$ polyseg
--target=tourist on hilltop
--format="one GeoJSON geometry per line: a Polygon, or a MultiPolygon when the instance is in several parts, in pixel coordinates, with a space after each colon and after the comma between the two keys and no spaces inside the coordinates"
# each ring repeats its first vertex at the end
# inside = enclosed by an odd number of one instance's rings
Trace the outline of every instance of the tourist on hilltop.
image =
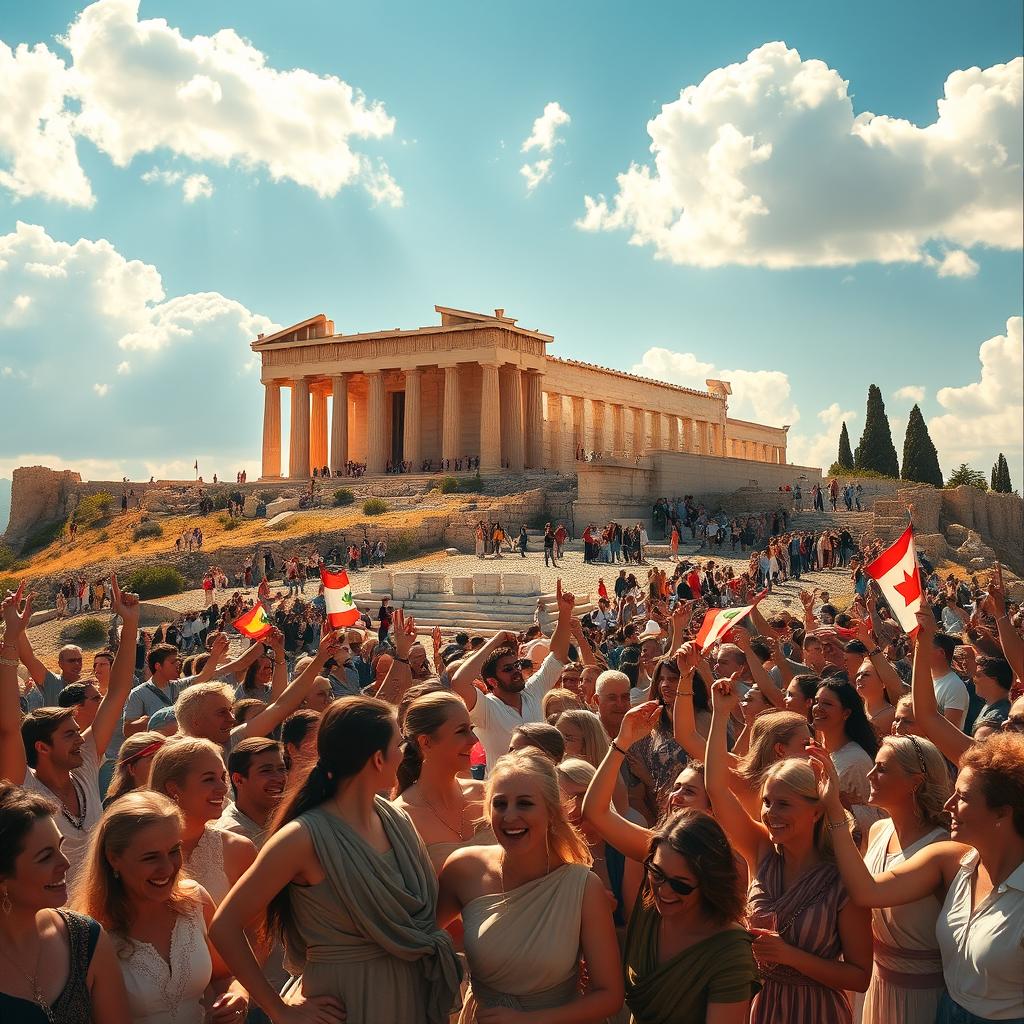
{"type": "Polygon", "coordinates": [[[377,794],[392,790],[401,758],[399,731],[392,707],[374,698],[352,697],[334,702],[324,715],[317,740],[318,760],[305,780],[280,809],[258,863],[233,890],[214,917],[210,936],[254,1001],[273,1020],[356,1020],[372,1024],[401,1021],[405,1024],[445,1024],[458,998],[460,972],[451,939],[436,923],[437,881],[426,851],[407,815],[377,794]],[[314,1016],[290,1009],[267,981],[242,929],[262,914],[269,932],[283,940],[290,960],[301,972],[301,996],[293,996],[314,1016]],[[320,948],[344,946],[348,954],[342,959],[314,955],[320,948]]]}
{"type": "Polygon", "coordinates": [[[0,782],[0,961],[5,966],[0,979],[0,1016],[8,1024],[57,1022],[106,1022],[126,1024],[130,1018],[126,992],[111,939],[95,919],[66,909],[69,859],[61,849],[61,834],[54,819],[55,806],[43,796],[7,782],[0,782]]]}
{"type": "Polygon", "coordinates": [[[72,864],[71,876],[80,869],[85,849],[101,814],[100,765],[104,751],[113,736],[132,683],[139,604],[137,596],[122,593],[114,580],[114,611],[122,620],[121,639],[111,673],[110,684],[90,727],[80,731],[72,709],[42,708],[22,718],[18,697],[16,650],[31,615],[32,597],[23,600],[24,584],[2,601],[5,633],[0,651],[0,777],[25,787],[53,801],[60,811],[57,823],[64,840],[64,850],[72,864]]]}
{"type": "Polygon", "coordinates": [[[553,567],[557,567],[555,551],[556,545],[556,538],[550,522],[547,522],[544,528],[543,546],[544,552],[545,566],[546,568],[549,564],[553,567]]]}
{"type": "Polygon", "coordinates": [[[441,871],[437,921],[444,925],[461,916],[471,986],[459,1021],[463,1024],[501,1018],[484,1011],[500,1007],[553,1020],[599,1021],[618,1012],[623,995],[617,943],[607,895],[598,877],[590,871],[591,855],[583,837],[566,819],[553,766],[545,757],[530,753],[506,754],[494,764],[485,791],[485,814],[497,839],[497,846],[469,846],[452,854],[441,871]],[[587,965],[587,983],[580,978],[580,953],[587,965]]]}
{"type": "Polygon", "coordinates": [[[521,557],[525,559],[528,540],[527,528],[525,524],[522,524],[519,532],[517,544],[521,557]]]}
{"type": "Polygon", "coordinates": [[[563,556],[564,546],[569,537],[568,532],[562,522],[559,522],[555,530],[555,541],[556,549],[555,553],[557,558],[561,559],[563,556]]]}

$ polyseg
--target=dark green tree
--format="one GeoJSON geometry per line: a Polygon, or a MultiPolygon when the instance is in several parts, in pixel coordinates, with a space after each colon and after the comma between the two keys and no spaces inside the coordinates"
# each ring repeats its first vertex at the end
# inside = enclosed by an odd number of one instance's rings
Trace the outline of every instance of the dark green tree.
{"type": "Polygon", "coordinates": [[[947,488],[963,485],[973,486],[981,490],[987,490],[988,487],[983,473],[969,467],[966,463],[962,463],[955,469],[946,483],[947,488]]]}
{"type": "Polygon", "coordinates": [[[873,471],[892,478],[899,478],[899,467],[896,451],[892,441],[891,430],[880,389],[873,383],[868,390],[864,431],[854,457],[855,468],[873,471]]]}
{"type": "Polygon", "coordinates": [[[837,465],[843,470],[854,470],[854,459],[850,444],[847,426],[844,420],[842,426],[839,441],[837,465]]]}
{"type": "Polygon", "coordinates": [[[915,403],[909,415],[904,443],[901,476],[903,480],[932,484],[937,487],[943,486],[943,480],[936,450],[918,405],[915,403]]]}
{"type": "Polygon", "coordinates": [[[994,492],[1001,493],[1010,493],[1012,488],[1007,461],[1004,454],[1000,453],[991,473],[991,488],[994,492]]]}

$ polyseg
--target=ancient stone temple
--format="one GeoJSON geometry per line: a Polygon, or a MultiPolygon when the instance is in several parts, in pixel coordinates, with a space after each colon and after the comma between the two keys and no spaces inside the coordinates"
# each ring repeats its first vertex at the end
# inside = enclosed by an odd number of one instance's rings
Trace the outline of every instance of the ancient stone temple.
{"type": "Polygon", "coordinates": [[[549,354],[553,336],[521,327],[500,308],[490,315],[437,306],[441,325],[347,335],[335,333],[334,323],[321,314],[251,343],[260,358],[265,396],[262,463],[264,479],[307,478],[313,467],[343,468],[349,461],[366,464],[367,474],[384,473],[388,463],[408,462],[418,472],[428,459],[436,469],[442,460],[478,459],[481,473],[542,468],[571,472],[581,448],[588,458],[631,458],[663,450],[784,465],[788,426],[764,426],[727,416],[729,382],[708,379],[706,391],[695,390],[549,354]],[[282,460],[282,387],[290,390],[290,425],[287,465],[282,460]]]}

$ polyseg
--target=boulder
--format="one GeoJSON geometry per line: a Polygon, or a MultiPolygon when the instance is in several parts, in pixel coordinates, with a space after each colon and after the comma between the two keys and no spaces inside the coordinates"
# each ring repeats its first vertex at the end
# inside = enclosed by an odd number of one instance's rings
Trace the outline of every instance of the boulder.
{"type": "Polygon", "coordinates": [[[457,548],[451,547],[445,548],[445,554],[448,556],[455,556],[460,554],[460,552],[457,548]]]}
{"type": "Polygon", "coordinates": [[[284,511],[296,511],[299,507],[299,498],[278,498],[267,504],[267,519],[272,519],[284,511]]]}
{"type": "Polygon", "coordinates": [[[261,502],[257,495],[250,493],[245,499],[243,506],[243,516],[248,519],[252,519],[256,518],[256,511],[261,502]]]}

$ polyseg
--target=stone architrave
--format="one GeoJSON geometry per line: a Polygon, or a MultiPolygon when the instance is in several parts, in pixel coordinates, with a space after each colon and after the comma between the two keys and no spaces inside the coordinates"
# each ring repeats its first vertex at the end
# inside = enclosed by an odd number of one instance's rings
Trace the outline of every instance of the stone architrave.
{"type": "Polygon", "coordinates": [[[385,393],[383,371],[367,371],[368,390],[367,411],[367,473],[371,475],[384,473],[386,466],[386,428],[384,414],[384,397],[385,393]]]}
{"type": "Polygon", "coordinates": [[[442,426],[442,459],[450,460],[454,466],[455,460],[465,453],[461,452],[461,434],[459,380],[459,368],[457,363],[443,366],[444,374],[443,411],[442,426]]]}
{"type": "Polygon", "coordinates": [[[266,479],[280,478],[281,472],[281,408],[280,385],[277,381],[265,383],[265,397],[262,466],[262,476],[266,479]]]}
{"type": "Polygon", "coordinates": [[[310,475],[309,445],[310,431],[310,392],[308,379],[303,377],[293,381],[291,388],[290,437],[289,454],[289,479],[308,479],[310,475]]]}
{"type": "Polygon", "coordinates": [[[332,386],[331,452],[330,459],[331,468],[335,471],[343,471],[349,459],[348,448],[348,373],[333,375],[331,380],[332,386]]]}
{"type": "Polygon", "coordinates": [[[526,380],[524,402],[525,460],[526,468],[537,469],[543,468],[544,452],[543,448],[544,430],[543,401],[543,374],[533,370],[526,372],[526,380]]]}
{"type": "Polygon", "coordinates": [[[422,376],[420,368],[411,367],[404,370],[405,382],[404,430],[403,439],[403,459],[411,463],[413,472],[419,472],[422,461],[422,376]]]}
{"type": "Polygon", "coordinates": [[[501,469],[501,401],[499,381],[499,364],[485,362],[480,364],[482,375],[480,421],[480,435],[479,450],[481,471],[493,472],[501,469]]]}
{"type": "Polygon", "coordinates": [[[327,445],[328,441],[327,434],[328,427],[327,420],[327,394],[320,386],[312,391],[312,411],[310,433],[310,464],[319,471],[327,464],[328,454],[327,445]]]}

